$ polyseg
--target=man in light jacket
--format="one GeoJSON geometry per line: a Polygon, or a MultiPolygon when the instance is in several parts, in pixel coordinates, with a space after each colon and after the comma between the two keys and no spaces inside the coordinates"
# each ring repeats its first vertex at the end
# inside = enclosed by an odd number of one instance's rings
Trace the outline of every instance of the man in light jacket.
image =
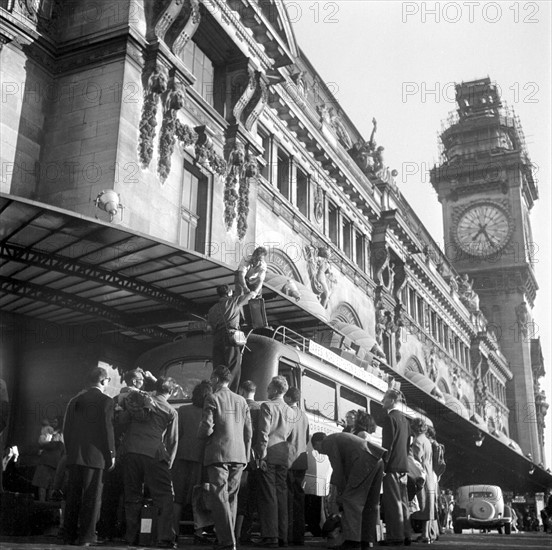
{"type": "Polygon", "coordinates": [[[282,376],[276,376],[270,382],[267,389],[269,400],[262,403],[259,417],[258,434],[255,448],[256,454],[260,461],[260,466],[258,490],[258,505],[260,513],[261,533],[262,539],[259,546],[274,548],[288,544],[287,475],[288,469],[295,459],[296,451],[292,444],[294,411],[285,403],[283,397],[288,389],[287,380],[282,376]]]}
{"type": "Polygon", "coordinates": [[[209,481],[210,501],[218,541],[217,550],[236,550],[235,528],[237,509],[237,498],[242,472],[249,459],[252,434],[251,418],[249,407],[245,399],[231,391],[228,386],[233,374],[226,366],[221,365],[214,369],[211,378],[213,393],[205,398],[202,418],[198,431],[198,439],[205,439],[205,444],[203,464],[206,468],[209,481]]]}

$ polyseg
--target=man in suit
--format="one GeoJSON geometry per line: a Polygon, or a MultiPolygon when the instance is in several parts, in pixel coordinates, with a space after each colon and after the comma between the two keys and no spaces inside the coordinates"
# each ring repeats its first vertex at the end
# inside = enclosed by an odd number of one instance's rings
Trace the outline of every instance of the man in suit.
{"type": "Polygon", "coordinates": [[[380,489],[383,475],[383,463],[382,459],[386,450],[378,446],[350,433],[342,432],[329,435],[317,431],[312,437],[311,443],[315,450],[328,456],[332,467],[331,483],[336,486],[338,495],[337,500],[343,508],[342,527],[344,542],[343,547],[349,549],[360,549],[364,550],[373,546],[376,536],[376,525],[378,518],[380,489]]]}
{"type": "Polygon", "coordinates": [[[233,375],[227,367],[222,365],[215,368],[211,377],[213,393],[205,398],[202,418],[198,431],[198,439],[205,439],[204,458],[203,463],[206,468],[210,487],[211,506],[218,542],[217,549],[222,550],[236,550],[235,528],[237,509],[237,498],[242,472],[249,459],[252,431],[249,407],[245,399],[231,391],[228,386],[233,375]]]}
{"type": "Polygon", "coordinates": [[[282,376],[275,376],[267,387],[268,401],[262,403],[259,418],[258,435],[255,447],[256,454],[260,460],[258,503],[260,513],[261,533],[260,546],[275,548],[279,546],[286,546],[288,541],[287,472],[289,467],[295,459],[295,448],[291,445],[293,426],[294,413],[282,398],[288,389],[287,380],[282,376]]]}
{"type": "Polygon", "coordinates": [[[404,398],[401,392],[395,389],[389,389],[385,394],[382,401],[383,407],[387,412],[383,425],[382,436],[382,445],[387,451],[387,457],[385,461],[385,475],[383,481],[383,503],[386,528],[386,540],[379,543],[385,546],[410,544],[411,540],[407,486],[408,456],[410,445],[410,426],[408,420],[400,409],[404,402],[404,398]]]}
{"type": "MultiPolygon", "coordinates": [[[[247,543],[251,542],[250,530],[253,522],[253,518],[257,510],[257,479],[256,458],[252,448],[247,466],[242,474],[241,483],[238,498],[238,507],[236,525],[236,538],[242,543],[247,543]]],[[[249,380],[245,380],[240,384],[239,395],[245,398],[250,410],[252,429],[252,447],[256,439],[261,404],[254,399],[257,387],[253,381],[249,380]]]]}
{"type": "Polygon", "coordinates": [[[308,468],[307,453],[307,446],[309,439],[309,425],[307,415],[299,408],[300,398],[300,390],[295,387],[290,387],[284,396],[284,400],[293,411],[291,445],[295,448],[296,454],[295,460],[289,468],[287,477],[288,499],[288,541],[296,545],[304,545],[305,519],[305,495],[303,487],[306,472],[308,468]]]}
{"type": "Polygon", "coordinates": [[[176,410],[168,403],[168,399],[176,387],[176,382],[172,378],[158,377],[155,386],[155,393],[149,394],[136,390],[131,392],[125,402],[125,409],[118,414],[118,421],[124,428],[122,445],[124,490],[126,525],[126,541],[131,545],[138,542],[144,483],[148,489],[155,507],[159,510],[157,529],[158,547],[169,548],[176,548],[173,512],[173,489],[170,469],[176,455],[178,440],[178,419],[176,410]]]}
{"type": "Polygon", "coordinates": [[[106,469],[113,469],[115,462],[115,444],[113,426],[113,400],[104,393],[110,381],[106,369],[97,366],[89,374],[89,387],[71,399],[66,409],[63,432],[66,450],[68,475],[68,487],[64,525],[64,538],[67,543],[89,546],[96,544],[96,524],[100,509],[104,473],[106,469]]]}
{"type": "Polygon", "coordinates": [[[241,373],[242,353],[242,346],[236,345],[230,340],[229,333],[240,328],[241,309],[249,300],[255,296],[255,292],[248,292],[244,294],[233,296],[233,291],[227,284],[217,286],[217,293],[220,300],[208,310],[208,323],[213,332],[212,362],[214,366],[223,365],[227,366],[233,375],[229,386],[231,391],[238,392],[241,373]]]}

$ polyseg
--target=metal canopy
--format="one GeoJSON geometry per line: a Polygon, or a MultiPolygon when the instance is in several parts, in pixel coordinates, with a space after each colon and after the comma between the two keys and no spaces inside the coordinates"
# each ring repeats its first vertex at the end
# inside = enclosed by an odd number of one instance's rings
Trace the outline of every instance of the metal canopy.
{"type": "MultiPolygon", "coordinates": [[[[169,341],[185,333],[191,322],[203,318],[217,299],[215,289],[219,284],[234,284],[234,271],[226,265],[203,255],[137,232],[47,205],[0,193],[0,310],[63,325],[99,324],[104,332],[118,331],[136,340],[169,341]]],[[[284,324],[306,336],[330,328],[325,320],[305,310],[267,283],[263,293],[268,321],[273,326],[284,324]]]]}
{"type": "Polygon", "coordinates": [[[552,486],[552,475],[541,467],[534,465],[532,461],[509,446],[510,440],[505,437],[497,437],[491,434],[444,403],[389,367],[384,365],[384,369],[401,383],[401,390],[405,396],[409,406],[427,415],[432,421],[437,433],[437,440],[445,445],[446,450],[445,457],[448,466],[441,486],[456,486],[479,483],[499,485],[503,490],[524,491],[542,491],[552,486]],[[482,446],[475,446],[475,440],[481,433],[484,437],[482,446]]]}

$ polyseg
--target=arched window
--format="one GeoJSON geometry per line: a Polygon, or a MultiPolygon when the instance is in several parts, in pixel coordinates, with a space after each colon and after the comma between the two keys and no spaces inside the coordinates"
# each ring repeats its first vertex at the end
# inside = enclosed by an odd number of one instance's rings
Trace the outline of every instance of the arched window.
{"type": "Polygon", "coordinates": [[[448,385],[446,381],[442,378],[438,381],[437,385],[438,389],[447,394],[450,394],[450,390],[448,385]]]}
{"type": "Polygon", "coordinates": [[[425,373],[422,365],[420,361],[414,356],[412,356],[407,362],[406,366],[405,367],[405,372],[410,371],[417,372],[425,375],[425,373]]]}
{"type": "Polygon", "coordinates": [[[284,252],[275,248],[270,248],[266,261],[268,271],[282,275],[299,282],[300,283],[304,283],[297,268],[289,256],[284,252]]]}
{"type": "Polygon", "coordinates": [[[332,314],[331,321],[339,321],[362,328],[362,325],[359,316],[353,307],[349,303],[345,302],[341,302],[332,314]]]}

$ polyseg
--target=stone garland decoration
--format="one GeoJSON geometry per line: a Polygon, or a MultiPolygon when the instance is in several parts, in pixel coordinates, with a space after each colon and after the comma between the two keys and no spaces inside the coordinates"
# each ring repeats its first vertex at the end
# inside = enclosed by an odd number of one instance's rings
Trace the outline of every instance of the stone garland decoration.
{"type": "Polygon", "coordinates": [[[198,135],[192,128],[187,125],[183,124],[180,120],[177,119],[175,125],[175,135],[179,142],[181,143],[183,147],[187,147],[196,143],[198,139],[198,135]]]}
{"type": "MultiPolygon", "coordinates": [[[[225,183],[224,196],[224,220],[227,231],[230,230],[236,217],[236,208],[239,195],[236,189],[240,181],[240,175],[245,162],[245,153],[243,145],[237,141],[229,155],[228,162],[228,166],[225,183]]],[[[240,189],[241,192],[241,184],[240,189]]]]}
{"type": "Polygon", "coordinates": [[[237,232],[239,240],[242,240],[245,236],[248,227],[247,220],[249,212],[249,198],[250,182],[257,183],[258,169],[257,157],[252,153],[248,153],[246,159],[239,185],[239,194],[237,207],[238,211],[237,228],[237,232]]]}
{"type": "Polygon", "coordinates": [[[181,85],[177,83],[169,93],[166,100],[163,120],[160,133],[159,145],[158,173],[162,183],[164,183],[170,172],[171,166],[171,158],[176,141],[176,115],[179,109],[183,107],[185,103],[185,95],[181,85]]]}
{"type": "Polygon", "coordinates": [[[156,115],[157,117],[157,106],[161,94],[165,93],[167,89],[167,75],[157,67],[148,79],[148,86],[144,93],[144,100],[139,128],[139,157],[143,169],[146,169],[150,164],[153,153],[153,142],[155,135],[155,128],[157,124],[156,115]]]}

